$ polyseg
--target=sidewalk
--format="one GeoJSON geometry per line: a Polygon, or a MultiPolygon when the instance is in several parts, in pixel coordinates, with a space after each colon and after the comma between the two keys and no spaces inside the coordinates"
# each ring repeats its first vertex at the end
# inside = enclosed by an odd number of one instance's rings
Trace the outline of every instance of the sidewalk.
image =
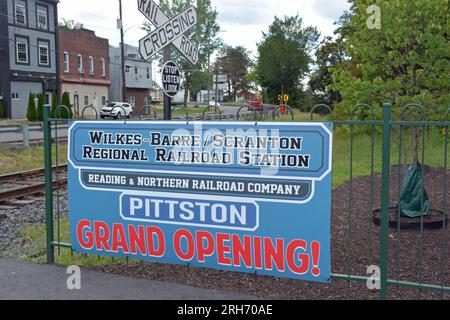
{"type": "Polygon", "coordinates": [[[66,269],[58,266],[48,265],[27,264],[9,259],[0,259],[0,299],[31,299],[48,300],[59,299],[70,300],[74,299],[93,300],[233,300],[254,299],[254,297],[219,291],[195,288],[183,285],[123,277],[110,274],[81,269],[81,290],[67,290],[66,281],[70,275],[66,273],[66,269]]]}

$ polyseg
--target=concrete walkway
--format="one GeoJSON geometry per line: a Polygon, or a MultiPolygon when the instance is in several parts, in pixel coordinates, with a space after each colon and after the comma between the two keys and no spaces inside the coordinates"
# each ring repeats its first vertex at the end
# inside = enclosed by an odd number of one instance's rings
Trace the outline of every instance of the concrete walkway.
{"type": "Polygon", "coordinates": [[[219,291],[195,288],[183,285],[167,283],[156,281],[129,278],[88,270],[81,270],[81,290],[67,290],[67,280],[70,275],[66,273],[66,269],[61,267],[49,265],[28,264],[8,259],[0,259],[0,299],[9,299],[14,300],[28,299],[51,300],[58,299],[71,300],[75,299],[92,300],[216,300],[250,300],[256,298],[249,296],[219,291]]]}

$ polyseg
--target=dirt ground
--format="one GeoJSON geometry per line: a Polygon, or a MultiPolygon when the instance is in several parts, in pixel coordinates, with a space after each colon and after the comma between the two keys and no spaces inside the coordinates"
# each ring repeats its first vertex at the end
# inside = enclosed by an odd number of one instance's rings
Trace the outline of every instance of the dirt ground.
{"type": "MultiPolygon", "coordinates": [[[[329,284],[322,284],[257,275],[237,273],[184,266],[166,265],[155,263],[145,263],[141,264],[114,264],[102,267],[102,271],[139,278],[151,279],[179,283],[202,288],[211,288],[247,294],[267,299],[376,299],[379,292],[368,290],[365,282],[355,282],[334,280],[329,284]]],[[[381,175],[373,175],[373,203],[370,198],[371,190],[371,177],[362,177],[352,180],[352,208],[350,214],[350,182],[345,183],[334,189],[332,195],[331,253],[332,273],[337,274],[349,274],[367,276],[367,266],[378,265],[379,241],[379,227],[372,222],[371,202],[373,210],[380,207],[381,175]]],[[[422,235],[419,231],[399,231],[390,228],[389,237],[389,278],[430,284],[450,286],[450,247],[448,243],[450,239],[450,228],[424,231],[422,235]]],[[[444,177],[447,176],[447,184],[450,184],[450,170],[445,175],[443,169],[430,169],[426,174],[426,189],[432,202],[432,208],[443,211],[444,196],[448,200],[445,211],[449,213],[450,201],[450,191],[444,195],[444,177]]],[[[450,299],[450,294],[389,286],[389,299],[450,299]]],[[[394,171],[391,176],[391,206],[395,206],[398,200],[398,175],[394,171]]]]}

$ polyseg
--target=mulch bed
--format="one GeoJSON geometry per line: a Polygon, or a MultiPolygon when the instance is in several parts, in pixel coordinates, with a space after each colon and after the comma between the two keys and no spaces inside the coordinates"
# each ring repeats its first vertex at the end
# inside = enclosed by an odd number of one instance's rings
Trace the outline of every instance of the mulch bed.
{"type": "MultiPolygon", "coordinates": [[[[178,283],[197,287],[243,293],[266,299],[378,299],[378,291],[368,291],[365,282],[356,282],[333,280],[331,284],[322,284],[281,278],[214,270],[184,266],[145,262],[141,264],[114,264],[94,269],[126,276],[178,283]]],[[[367,276],[367,266],[378,265],[379,241],[379,227],[372,222],[372,212],[370,208],[370,187],[371,177],[360,177],[352,180],[352,209],[349,215],[350,182],[345,183],[334,189],[332,195],[331,254],[332,272],[336,274],[350,274],[367,276]]],[[[394,229],[389,230],[389,278],[394,279],[440,285],[443,278],[446,286],[450,285],[450,228],[434,230],[425,230],[422,235],[419,231],[403,231],[399,233],[394,229]],[[441,256],[443,243],[445,248],[441,256]],[[440,270],[445,270],[441,275],[440,270]]],[[[426,189],[432,202],[432,208],[449,213],[450,201],[450,189],[446,196],[443,191],[445,175],[450,185],[450,170],[445,174],[443,169],[430,168],[425,177],[426,189]],[[443,208],[443,196],[447,197],[447,207],[443,208]]],[[[436,292],[406,288],[400,288],[389,286],[389,299],[450,299],[450,293],[443,294],[436,292]]],[[[373,211],[380,207],[381,176],[374,175],[373,211]]],[[[397,171],[393,170],[391,177],[391,206],[395,206],[398,200],[398,180],[397,171]]]]}

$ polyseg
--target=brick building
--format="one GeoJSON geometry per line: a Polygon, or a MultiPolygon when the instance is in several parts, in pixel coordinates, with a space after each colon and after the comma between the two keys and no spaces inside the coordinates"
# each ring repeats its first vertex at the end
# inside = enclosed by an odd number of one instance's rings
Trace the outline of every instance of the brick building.
{"type": "Polygon", "coordinates": [[[70,95],[70,100],[73,106],[75,115],[81,116],[83,108],[88,105],[92,106],[99,112],[109,99],[110,74],[109,57],[109,45],[108,40],[96,36],[94,31],[89,30],[82,28],[69,29],[60,27],[58,34],[60,46],[60,86],[61,92],[68,92],[70,95]]]}

